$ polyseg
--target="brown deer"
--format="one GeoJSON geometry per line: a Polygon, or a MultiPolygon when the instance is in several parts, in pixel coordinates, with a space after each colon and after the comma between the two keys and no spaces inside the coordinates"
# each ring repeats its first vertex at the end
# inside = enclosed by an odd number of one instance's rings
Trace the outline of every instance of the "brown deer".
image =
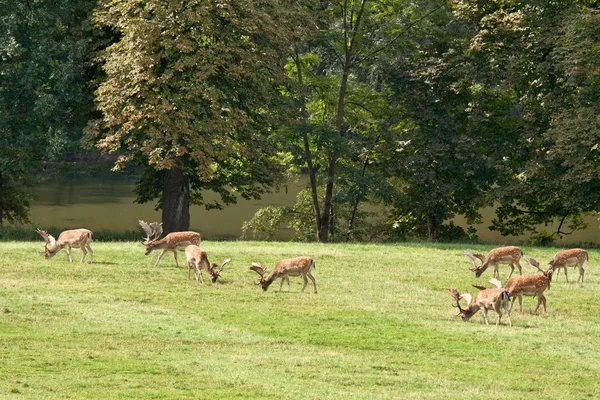
{"type": "Polygon", "coordinates": [[[518,266],[520,276],[522,273],[522,268],[520,264],[520,260],[523,255],[522,251],[519,247],[513,246],[507,246],[505,247],[496,248],[490,251],[484,259],[482,255],[472,253],[469,251],[465,251],[465,253],[472,261],[474,266],[471,270],[475,273],[476,277],[480,277],[487,268],[492,265],[494,266],[494,270],[493,277],[499,279],[499,264],[510,264],[511,270],[507,279],[511,276],[514,270],[514,263],[518,266]],[[480,266],[476,267],[475,259],[479,259],[483,262],[480,266]]]}
{"type": "Polygon", "coordinates": [[[513,278],[508,281],[505,287],[512,299],[510,310],[512,310],[515,301],[518,297],[520,309],[522,313],[522,296],[538,296],[538,303],[533,313],[537,313],[538,308],[543,305],[545,314],[547,312],[546,307],[546,299],[544,293],[545,290],[550,288],[550,283],[553,271],[551,267],[544,271],[539,267],[539,263],[534,259],[531,258],[526,262],[530,265],[538,269],[543,274],[526,275],[513,278]]]}
{"type": "Polygon", "coordinates": [[[265,278],[266,269],[259,262],[252,262],[250,269],[259,274],[260,278],[257,284],[262,286],[263,291],[267,291],[268,287],[278,278],[281,278],[280,288],[279,291],[281,291],[284,280],[287,280],[289,292],[291,290],[290,285],[289,276],[303,276],[304,284],[300,292],[303,292],[308,282],[308,278],[311,280],[314,286],[314,293],[317,293],[317,288],[315,279],[311,273],[312,269],[316,268],[314,260],[312,258],[304,256],[291,258],[278,261],[271,273],[265,278]]]}
{"type": "Polygon", "coordinates": [[[490,281],[496,287],[488,289],[482,286],[472,285],[480,290],[473,301],[473,299],[470,293],[464,293],[460,296],[457,289],[451,288],[447,289],[456,302],[456,307],[460,310],[458,315],[462,318],[464,322],[468,322],[471,317],[481,309],[484,322],[489,325],[487,314],[489,309],[493,309],[497,315],[496,327],[499,325],[502,315],[502,308],[506,311],[508,318],[509,326],[512,327],[511,316],[511,312],[508,306],[510,299],[509,293],[506,289],[501,287],[501,283],[493,277],[490,281]],[[460,299],[465,299],[468,303],[467,308],[462,308],[460,304],[460,299]]]}
{"type": "Polygon", "coordinates": [[[579,274],[578,283],[580,279],[583,286],[583,282],[585,270],[583,267],[584,262],[589,260],[589,255],[584,249],[576,248],[574,249],[562,250],[556,253],[553,259],[549,263],[553,270],[557,270],[555,274],[555,279],[557,279],[561,267],[563,268],[566,281],[568,284],[567,268],[569,265],[578,266],[579,270],[579,274]]]}
{"type": "Polygon", "coordinates": [[[145,257],[155,250],[162,250],[154,266],[155,267],[158,265],[161,259],[168,250],[173,252],[177,267],[178,267],[177,250],[183,250],[188,246],[193,244],[197,246],[200,244],[201,236],[199,233],[191,231],[175,232],[170,233],[160,240],[159,238],[162,233],[162,223],[154,222],[149,224],[141,220],[138,222],[142,228],[146,233],[147,237],[143,239],[142,244],[146,245],[145,252],[145,257]]]}
{"type": "Polygon", "coordinates": [[[62,249],[65,248],[67,253],[67,259],[72,263],[71,250],[71,246],[78,246],[82,251],[82,256],[81,263],[83,263],[89,250],[90,256],[90,263],[93,263],[93,252],[90,245],[92,241],[92,231],[85,229],[66,230],[61,233],[57,240],[46,231],[41,230],[37,227],[36,231],[45,241],[44,255],[47,260],[51,258],[62,249]]]}
{"type": "Polygon", "coordinates": [[[188,281],[190,278],[191,269],[196,269],[194,270],[196,280],[203,283],[202,268],[204,268],[210,276],[211,282],[215,283],[219,277],[225,265],[232,260],[229,258],[224,259],[219,269],[216,263],[211,264],[208,259],[206,252],[201,250],[197,245],[190,245],[185,248],[185,252],[188,269],[188,281]]]}

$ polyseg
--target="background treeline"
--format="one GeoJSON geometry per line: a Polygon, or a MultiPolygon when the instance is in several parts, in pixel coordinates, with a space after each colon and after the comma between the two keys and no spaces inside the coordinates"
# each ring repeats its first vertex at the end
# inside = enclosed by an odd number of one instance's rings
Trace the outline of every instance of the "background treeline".
{"type": "Polygon", "coordinates": [[[242,199],[258,198],[292,176],[307,175],[308,183],[292,207],[265,207],[244,225],[245,237],[269,239],[281,223],[295,228],[299,240],[337,241],[471,238],[474,233],[451,224],[453,216],[464,215],[471,224],[479,221],[482,206],[497,206],[492,228],[506,234],[529,233],[540,244],[585,226],[583,216],[600,210],[600,12],[596,1],[480,1],[340,0],[336,1],[216,0],[178,2],[151,0],[0,0],[0,222],[27,223],[32,185],[56,173],[66,161],[84,160],[87,165],[109,158],[113,171],[133,171],[138,178],[136,193],[138,202],[155,202],[162,211],[165,231],[188,229],[190,203],[218,209],[242,199]],[[536,231],[538,225],[559,222],[555,231],[536,231]],[[206,191],[217,192],[221,201],[205,202],[206,191]]]}

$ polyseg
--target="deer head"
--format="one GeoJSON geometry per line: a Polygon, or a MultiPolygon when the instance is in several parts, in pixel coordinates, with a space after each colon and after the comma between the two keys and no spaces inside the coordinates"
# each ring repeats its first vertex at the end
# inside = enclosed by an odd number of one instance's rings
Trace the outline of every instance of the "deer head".
{"type": "Polygon", "coordinates": [[[250,269],[256,272],[260,277],[256,284],[262,286],[263,291],[266,291],[270,284],[270,282],[266,281],[265,277],[264,276],[266,272],[266,270],[262,265],[261,263],[256,262],[252,262],[252,267],[251,265],[250,269]]]}
{"type": "Polygon", "coordinates": [[[217,264],[215,263],[212,264],[212,269],[213,273],[211,275],[211,281],[212,283],[216,282],[220,275],[225,265],[231,261],[231,258],[227,258],[222,261],[221,265],[217,271],[217,264]]]}

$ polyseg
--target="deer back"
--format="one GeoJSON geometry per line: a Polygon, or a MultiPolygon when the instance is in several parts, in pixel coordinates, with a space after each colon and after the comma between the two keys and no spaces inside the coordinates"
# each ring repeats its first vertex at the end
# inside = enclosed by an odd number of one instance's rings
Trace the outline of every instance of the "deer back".
{"type": "Polygon", "coordinates": [[[147,242],[146,247],[146,252],[148,253],[154,250],[161,249],[170,249],[174,250],[179,249],[185,249],[187,246],[192,245],[199,246],[201,239],[200,233],[189,231],[185,231],[181,232],[174,232],[170,233],[161,239],[147,242]]]}
{"type": "Polygon", "coordinates": [[[567,265],[572,265],[589,261],[589,256],[586,250],[578,248],[574,249],[562,250],[557,252],[549,264],[555,267],[561,267],[567,265]]]}
{"type": "Polygon", "coordinates": [[[549,287],[549,279],[548,275],[542,274],[535,274],[533,275],[524,275],[511,278],[506,285],[506,289],[509,293],[510,296],[525,295],[533,295],[542,293],[545,289],[549,287]]]}
{"type": "Polygon", "coordinates": [[[310,257],[304,256],[294,257],[295,258],[284,259],[277,262],[273,271],[269,275],[268,280],[275,277],[284,276],[290,275],[291,276],[303,274],[308,272],[314,265],[314,260],[310,257]]]}
{"type": "Polygon", "coordinates": [[[83,228],[81,229],[67,230],[62,232],[59,236],[56,242],[62,247],[66,244],[72,245],[76,245],[85,244],[92,240],[92,231],[83,228]]]}

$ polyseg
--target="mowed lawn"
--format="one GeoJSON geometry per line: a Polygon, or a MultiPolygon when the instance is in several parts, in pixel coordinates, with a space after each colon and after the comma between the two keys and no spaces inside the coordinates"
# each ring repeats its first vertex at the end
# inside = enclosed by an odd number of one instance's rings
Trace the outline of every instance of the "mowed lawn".
{"type": "MultiPolygon", "coordinates": [[[[236,242],[202,242],[212,263],[231,257],[218,283],[188,281],[184,253],[179,252],[179,269],[169,253],[157,268],[153,267],[158,251],[145,258],[140,243],[92,243],[96,263],[80,265],[81,251],[73,249],[74,263],[68,264],[64,250],[48,262],[43,259],[43,242],[0,242],[0,399],[37,399],[60,398],[83,399],[196,399],[200,398],[319,399],[359,398],[374,399],[579,399],[600,398],[600,251],[591,250],[584,287],[578,287],[576,269],[569,268],[570,284],[562,274],[547,293],[548,314],[530,315],[538,299],[524,298],[525,313],[513,312],[513,327],[492,325],[496,314],[490,313],[492,326],[482,325],[480,312],[468,324],[461,321],[446,289],[452,286],[476,294],[472,284],[487,284],[492,268],[476,280],[461,245],[423,244],[367,245],[236,242]],[[311,282],[301,294],[301,278],[291,278],[292,290],[278,293],[279,280],[265,294],[256,283],[258,276],[248,269],[252,261],[260,261],[270,269],[278,259],[307,254],[315,259],[318,294],[313,294],[311,282]]],[[[558,249],[523,247],[526,257],[534,257],[545,265],[558,249]]],[[[487,252],[492,246],[470,246],[474,251],[487,252]]],[[[499,267],[505,284],[508,266],[499,267]]],[[[524,273],[536,272],[523,262],[524,273]]]]}

